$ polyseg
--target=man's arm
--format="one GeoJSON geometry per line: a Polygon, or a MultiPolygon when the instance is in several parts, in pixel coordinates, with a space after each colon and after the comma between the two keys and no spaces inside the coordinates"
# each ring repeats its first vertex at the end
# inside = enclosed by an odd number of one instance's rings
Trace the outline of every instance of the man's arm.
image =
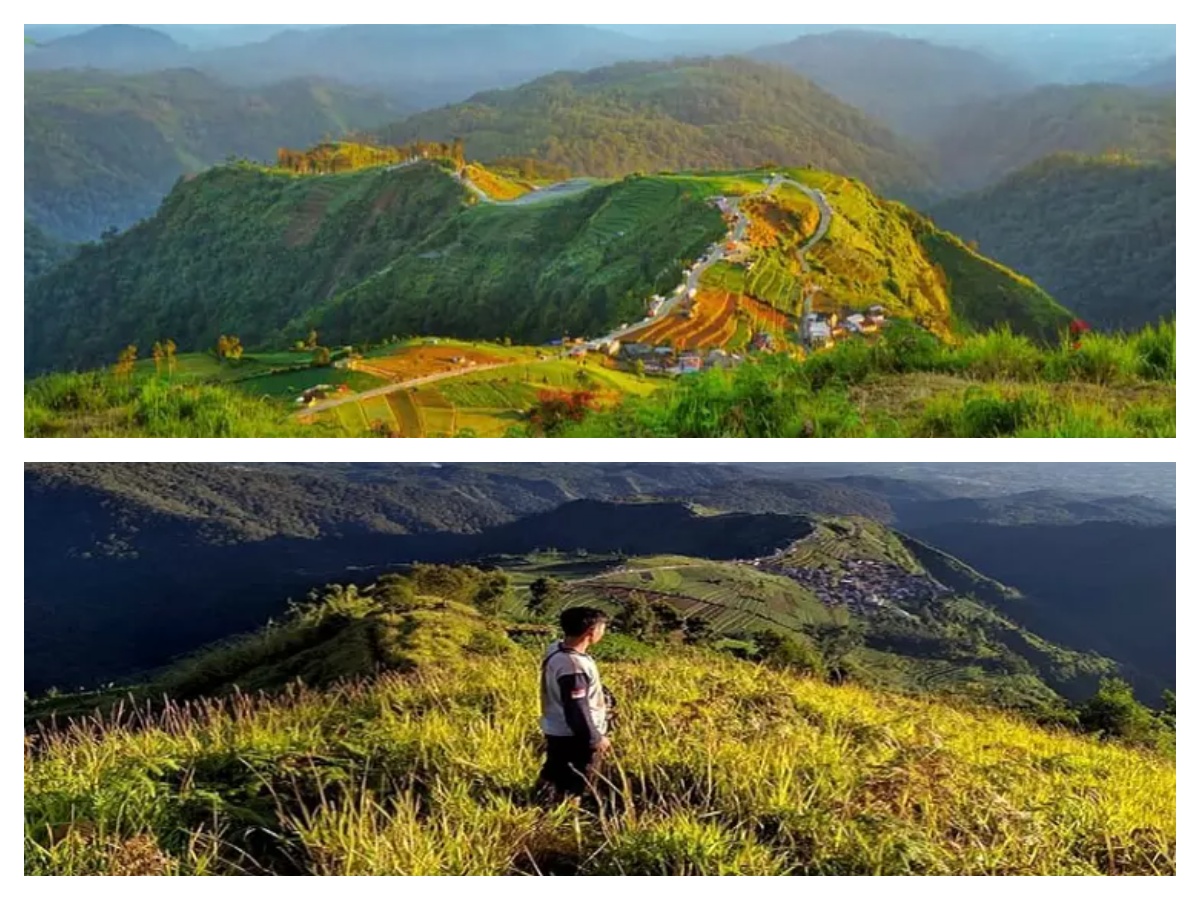
{"type": "Polygon", "coordinates": [[[587,696],[589,685],[587,677],[584,673],[566,674],[558,678],[558,685],[567,724],[577,738],[587,739],[589,745],[594,747],[602,743],[604,738],[595,727],[587,703],[587,696]]]}

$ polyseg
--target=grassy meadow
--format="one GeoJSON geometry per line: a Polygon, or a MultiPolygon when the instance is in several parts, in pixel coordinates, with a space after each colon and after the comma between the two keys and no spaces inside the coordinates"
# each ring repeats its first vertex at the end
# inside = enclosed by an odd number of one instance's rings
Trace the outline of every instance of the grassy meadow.
{"type": "Polygon", "coordinates": [[[461,652],[460,664],[343,683],[324,691],[296,688],[274,697],[239,694],[143,712],[132,709],[27,736],[25,752],[25,867],[27,874],[896,874],[1173,874],[1175,870],[1175,773],[1173,760],[1145,751],[1040,728],[1006,715],[797,677],[701,650],[644,653],[641,659],[602,662],[604,675],[623,703],[599,809],[541,808],[529,800],[539,763],[535,652],[502,641],[461,652]]]}

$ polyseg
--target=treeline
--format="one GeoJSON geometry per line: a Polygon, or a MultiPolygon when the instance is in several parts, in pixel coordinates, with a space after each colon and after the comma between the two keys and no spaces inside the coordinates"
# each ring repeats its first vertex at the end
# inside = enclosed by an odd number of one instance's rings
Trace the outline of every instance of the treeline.
{"type": "Polygon", "coordinates": [[[281,148],[277,151],[277,168],[299,174],[331,174],[389,165],[395,165],[418,159],[449,159],[460,167],[465,164],[464,145],[460,138],[447,142],[417,141],[397,146],[388,146],[355,142],[323,142],[306,151],[281,148]]]}

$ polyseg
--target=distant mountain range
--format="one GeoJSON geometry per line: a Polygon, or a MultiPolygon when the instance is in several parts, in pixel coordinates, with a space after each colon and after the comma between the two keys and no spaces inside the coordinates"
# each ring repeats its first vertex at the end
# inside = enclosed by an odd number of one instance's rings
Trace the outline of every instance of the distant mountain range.
{"type": "MultiPolygon", "coordinates": [[[[1017,25],[705,25],[699,24],[570,26],[582,35],[594,31],[635,43],[662,56],[749,52],[754,48],[800,38],[847,31],[886,32],[896,36],[971,51],[1006,65],[1036,83],[1076,83],[1123,80],[1175,52],[1175,26],[1084,25],[1068,26],[1017,25]]],[[[146,25],[195,51],[247,44],[249,57],[263,50],[260,45],[286,32],[331,32],[363,26],[283,25],[146,25]]],[[[93,29],[88,25],[26,25],[25,35],[43,44],[93,29]]],[[[519,27],[532,30],[548,26],[377,26],[373,29],[392,28],[399,32],[398,45],[406,41],[402,29],[413,35],[440,29],[519,27]]],[[[623,58],[640,58],[631,49],[623,58]]],[[[581,40],[599,40],[589,34],[581,40]]]]}
{"type": "Polygon", "coordinates": [[[966,103],[1024,91],[1032,86],[1032,80],[1012,67],[973,50],[877,32],[854,30],[802,36],[790,42],[758,48],[751,54],[757,60],[784,65],[805,76],[846,103],[883,122],[898,133],[919,143],[927,140],[931,129],[943,126],[955,109],[966,103]]]}
{"type": "Polygon", "coordinates": [[[1029,92],[966,105],[948,118],[945,125],[928,139],[935,151],[942,190],[946,191],[979,189],[1048,155],[1064,152],[1092,155],[1117,153],[1143,160],[1173,160],[1175,155],[1175,98],[1121,85],[1090,84],[1075,86],[1045,86],[1029,92]]]}
{"type": "Polygon", "coordinates": [[[124,72],[143,72],[183,66],[189,61],[190,51],[163,32],[142,26],[122,25],[104,25],[80,33],[61,36],[27,47],[24,60],[26,70],[81,69],[103,69],[124,72]]]}
{"type": "Polygon", "coordinates": [[[135,75],[93,71],[29,72],[25,79],[25,216],[57,238],[76,241],[95,238],[106,228],[123,229],[154,212],[173,185],[183,175],[196,173],[232,155],[261,159],[273,157],[279,146],[307,145],[324,137],[379,124],[397,116],[399,110],[382,96],[359,89],[312,80],[281,82],[256,90],[231,87],[196,70],[180,69],[135,75]]]}
{"type": "MultiPolygon", "coordinates": [[[[1036,86],[1038,79],[995,53],[962,46],[967,31],[900,29],[894,34],[855,28],[804,34],[805,25],[777,32],[794,40],[774,45],[763,27],[733,28],[726,37],[709,25],[681,29],[572,26],[454,26],[208,27],[112,25],[66,34],[49,26],[31,29],[41,40],[26,47],[27,216],[61,239],[93,238],[110,225],[121,228],[150,213],[178,174],[194,171],[232,154],[266,158],[277,148],[394,121],[382,136],[465,137],[476,156],[535,156],[591,175],[694,166],[736,166],[766,161],[812,165],[857,175],[889,195],[920,202],[985,185],[1052,152],[1121,152],[1145,159],[1174,156],[1174,99],[1164,79],[1173,80],[1173,60],[1123,71],[1127,85],[1036,86]],[[804,76],[792,79],[734,60],[668,60],[677,53],[719,53],[728,48],[804,76]],[[321,84],[322,101],[296,96],[298,84],[321,84]],[[63,70],[83,67],[130,75],[70,75],[63,70]],[[150,73],[179,67],[195,70],[189,75],[150,73]],[[99,89],[94,97],[81,96],[81,84],[99,89]],[[128,146],[112,138],[114,133],[131,135],[128,146]]],[[[1095,32],[1097,48],[1115,35],[1095,32]]]]}
{"type": "Polygon", "coordinates": [[[1176,87],[1176,57],[1172,56],[1161,61],[1140,69],[1122,81],[1132,86],[1148,88],[1154,90],[1174,92],[1176,87]]]}

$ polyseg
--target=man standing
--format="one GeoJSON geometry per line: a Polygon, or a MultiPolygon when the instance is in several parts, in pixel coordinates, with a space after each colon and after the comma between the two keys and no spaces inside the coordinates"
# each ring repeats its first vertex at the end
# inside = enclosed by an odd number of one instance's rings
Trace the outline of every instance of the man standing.
{"type": "Polygon", "coordinates": [[[607,702],[595,662],[586,651],[604,637],[608,617],[602,610],[586,607],[572,607],[561,612],[560,623],[564,637],[549,648],[543,660],[541,670],[541,728],[547,743],[547,756],[539,778],[539,788],[552,788],[557,801],[567,797],[580,797],[592,787],[592,778],[597,761],[609,751],[607,702]]]}

